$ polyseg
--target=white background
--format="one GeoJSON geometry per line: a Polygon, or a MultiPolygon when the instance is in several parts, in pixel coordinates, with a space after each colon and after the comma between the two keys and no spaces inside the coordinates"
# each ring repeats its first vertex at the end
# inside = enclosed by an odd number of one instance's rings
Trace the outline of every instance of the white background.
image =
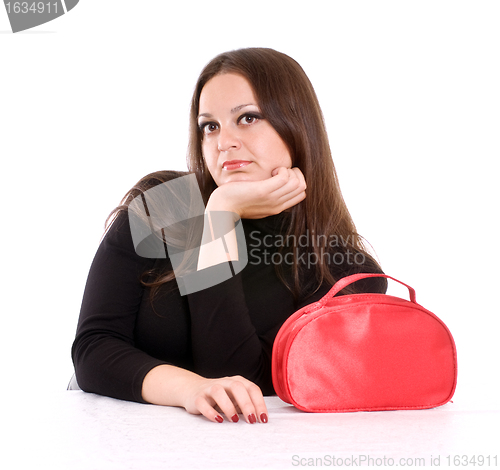
{"type": "Polygon", "coordinates": [[[415,287],[418,301],[445,321],[455,338],[458,350],[459,380],[454,401],[497,409],[499,304],[498,299],[498,162],[500,155],[500,4],[495,1],[252,1],[189,1],[185,2],[112,0],[97,2],[83,0],[67,15],[28,31],[12,35],[6,14],[0,8],[0,145],[2,192],[1,217],[1,329],[2,393],[11,396],[21,390],[64,390],[73,371],[70,354],[87,273],[102,235],[104,220],[125,193],[142,175],[162,169],[185,169],[189,101],[201,68],[218,53],[236,48],[258,46],[275,48],[295,58],[309,75],[321,102],[344,197],[360,232],[373,245],[385,272],[415,287]]]}

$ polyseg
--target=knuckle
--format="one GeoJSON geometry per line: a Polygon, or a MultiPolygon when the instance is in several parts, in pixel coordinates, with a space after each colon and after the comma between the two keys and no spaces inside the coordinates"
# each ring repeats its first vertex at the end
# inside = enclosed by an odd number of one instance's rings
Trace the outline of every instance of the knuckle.
{"type": "Polygon", "coordinates": [[[258,187],[255,190],[255,196],[258,198],[263,198],[267,195],[267,191],[264,188],[258,187]]]}
{"type": "Polygon", "coordinates": [[[259,386],[252,382],[248,385],[248,389],[250,393],[255,394],[261,394],[261,390],[259,386]]]}
{"type": "Polygon", "coordinates": [[[285,174],[281,175],[281,180],[283,183],[283,184],[287,183],[290,179],[291,175],[287,173],[283,173],[285,174]]]}
{"type": "Polygon", "coordinates": [[[204,403],[204,397],[200,395],[196,397],[194,401],[194,406],[199,410],[203,407],[204,403]]]}
{"type": "Polygon", "coordinates": [[[281,186],[285,184],[289,179],[289,177],[288,173],[284,172],[285,173],[278,173],[274,178],[276,183],[280,185],[281,186]]]}
{"type": "Polygon", "coordinates": [[[249,381],[248,386],[249,388],[253,390],[257,390],[260,391],[260,387],[256,384],[253,382],[249,381]]]}
{"type": "Polygon", "coordinates": [[[218,394],[219,393],[224,390],[224,388],[221,384],[217,383],[215,383],[211,385],[208,391],[210,395],[218,394]]]}
{"type": "Polygon", "coordinates": [[[229,386],[230,390],[233,392],[244,389],[245,388],[241,381],[236,380],[232,382],[231,383],[229,386]]]}
{"type": "Polygon", "coordinates": [[[269,215],[276,215],[280,213],[288,207],[284,204],[280,204],[282,205],[278,205],[269,209],[269,215]]]}

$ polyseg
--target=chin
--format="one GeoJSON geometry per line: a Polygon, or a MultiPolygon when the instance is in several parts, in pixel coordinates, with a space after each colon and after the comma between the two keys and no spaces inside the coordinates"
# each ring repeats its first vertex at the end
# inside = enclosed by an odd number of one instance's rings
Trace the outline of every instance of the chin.
{"type": "Polygon", "coordinates": [[[232,182],[257,181],[261,181],[270,178],[271,176],[270,174],[266,175],[262,174],[249,174],[245,172],[235,173],[231,175],[227,175],[224,179],[221,184],[232,182]]]}

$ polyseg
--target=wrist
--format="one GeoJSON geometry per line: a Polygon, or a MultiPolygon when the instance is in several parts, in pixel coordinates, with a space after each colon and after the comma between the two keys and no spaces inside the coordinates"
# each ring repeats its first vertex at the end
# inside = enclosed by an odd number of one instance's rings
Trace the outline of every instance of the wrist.
{"type": "Polygon", "coordinates": [[[225,212],[234,214],[233,220],[235,221],[242,217],[237,209],[231,202],[228,198],[223,196],[222,193],[218,192],[218,187],[211,195],[206,206],[206,212],[225,212]]]}
{"type": "Polygon", "coordinates": [[[142,398],[147,402],[159,405],[176,406],[185,407],[186,401],[186,389],[196,384],[203,379],[201,376],[185,369],[170,365],[160,365],[150,370],[143,381],[142,392],[142,398]]]}

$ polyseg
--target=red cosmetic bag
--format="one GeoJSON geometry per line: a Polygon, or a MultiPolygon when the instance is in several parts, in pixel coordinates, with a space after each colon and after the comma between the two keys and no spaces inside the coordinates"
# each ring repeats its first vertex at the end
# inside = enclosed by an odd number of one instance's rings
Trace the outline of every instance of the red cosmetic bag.
{"type": "Polygon", "coordinates": [[[446,325],[435,315],[416,303],[415,291],[409,286],[387,275],[362,273],[346,277],[338,281],[322,299],[295,312],[282,326],[274,342],[272,357],[272,375],[275,391],[281,399],[301,410],[311,412],[340,412],[425,409],[440,406],[450,401],[455,391],[457,375],[457,360],[455,343],[446,325]],[[359,294],[334,296],[351,283],[370,277],[386,277],[406,286],[410,294],[410,301],[383,294],[359,294]]]}

